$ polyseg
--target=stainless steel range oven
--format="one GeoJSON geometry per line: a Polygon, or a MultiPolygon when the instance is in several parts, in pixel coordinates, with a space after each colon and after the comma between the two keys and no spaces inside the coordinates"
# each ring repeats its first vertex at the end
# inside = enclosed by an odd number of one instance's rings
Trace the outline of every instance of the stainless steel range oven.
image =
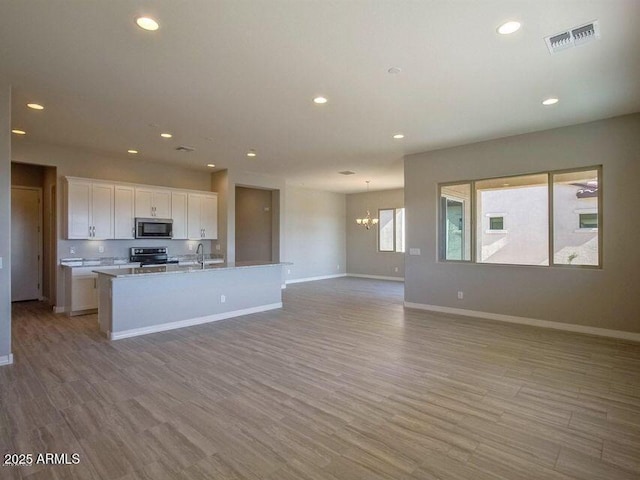
{"type": "Polygon", "coordinates": [[[176,260],[169,260],[168,255],[168,247],[130,247],[130,263],[136,263],[140,262],[141,266],[158,265],[175,264],[179,262],[176,260]]]}

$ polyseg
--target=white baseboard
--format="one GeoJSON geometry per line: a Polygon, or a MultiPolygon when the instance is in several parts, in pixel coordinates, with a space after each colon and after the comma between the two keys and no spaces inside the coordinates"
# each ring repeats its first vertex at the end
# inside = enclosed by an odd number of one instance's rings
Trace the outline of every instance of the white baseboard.
{"type": "Polygon", "coordinates": [[[57,314],[61,313],[65,313],[67,308],[58,306],[53,306],[53,312],[57,314]]]}
{"type": "Polygon", "coordinates": [[[440,313],[452,314],[518,324],[586,334],[640,342],[640,333],[631,332],[558,322],[531,318],[508,315],[464,309],[408,302],[404,301],[404,307],[409,308],[423,310],[440,313]]]}
{"type": "Polygon", "coordinates": [[[158,325],[114,332],[108,332],[108,339],[115,340],[154,333],[170,330],[198,325],[250,314],[281,308],[283,306],[282,302],[276,303],[227,312],[189,319],[182,320],[158,325]]]}
{"type": "Polygon", "coordinates": [[[13,363],[13,354],[10,354],[6,355],[0,356],[0,366],[9,365],[13,363]]]}
{"type": "Polygon", "coordinates": [[[321,280],[337,278],[344,277],[348,275],[346,274],[331,274],[333,275],[318,276],[302,278],[296,279],[286,280],[286,284],[301,283],[305,282],[321,280]]]}
{"type": "Polygon", "coordinates": [[[404,282],[404,277],[383,276],[377,275],[357,274],[351,273],[346,274],[350,277],[365,278],[383,280],[388,280],[393,281],[404,282]]]}

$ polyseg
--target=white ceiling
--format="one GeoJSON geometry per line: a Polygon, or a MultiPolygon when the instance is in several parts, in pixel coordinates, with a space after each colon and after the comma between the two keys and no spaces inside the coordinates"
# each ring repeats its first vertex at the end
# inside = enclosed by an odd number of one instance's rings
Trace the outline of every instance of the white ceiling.
{"type": "Polygon", "coordinates": [[[126,157],[129,147],[140,150],[139,158],[176,163],[206,171],[205,163],[286,177],[291,184],[339,192],[362,191],[370,178],[372,190],[403,186],[402,156],[407,154],[640,111],[640,0],[429,1],[175,0],[138,1],[112,0],[0,0],[0,74],[13,83],[13,126],[29,133],[13,142],[39,141],[84,147],[126,157]],[[542,37],[597,19],[600,23],[602,39],[551,56],[542,37]],[[157,32],[144,32],[133,23],[138,14],[152,15],[161,25],[157,32]],[[522,21],[523,29],[511,36],[496,35],[497,26],[510,19],[522,21]],[[542,107],[541,99],[557,95],[561,102],[552,107],[542,107]],[[29,101],[45,104],[45,110],[38,113],[24,106],[29,101]],[[196,147],[192,154],[174,151],[180,143],[196,147]],[[330,102],[317,107],[311,99],[322,93],[330,102]],[[169,141],[159,137],[163,130],[175,134],[169,141]],[[403,68],[399,75],[386,73],[391,66],[403,68]],[[254,160],[244,156],[250,148],[258,152],[254,160]],[[340,170],[354,170],[357,175],[339,176],[340,170]],[[391,137],[399,131],[407,136],[399,142],[391,137]]]}

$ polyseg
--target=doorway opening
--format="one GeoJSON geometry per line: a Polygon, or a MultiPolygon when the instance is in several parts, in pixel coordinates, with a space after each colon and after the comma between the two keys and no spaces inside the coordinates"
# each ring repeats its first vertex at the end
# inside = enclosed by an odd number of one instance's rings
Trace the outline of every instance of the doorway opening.
{"type": "Polygon", "coordinates": [[[250,261],[262,261],[266,262],[279,261],[279,191],[245,186],[236,186],[235,193],[235,257],[237,262],[250,261]]]}
{"type": "Polygon", "coordinates": [[[55,167],[51,167],[11,162],[11,269],[12,301],[43,300],[53,306],[56,296],[56,259],[57,255],[56,236],[56,184],[57,172],[55,167]]]}

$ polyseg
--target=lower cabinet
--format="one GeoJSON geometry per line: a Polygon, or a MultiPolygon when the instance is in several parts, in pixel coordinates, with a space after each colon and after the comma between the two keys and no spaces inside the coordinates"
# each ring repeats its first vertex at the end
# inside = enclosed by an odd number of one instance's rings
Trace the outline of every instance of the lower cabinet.
{"type": "Polygon", "coordinates": [[[129,264],[125,265],[79,267],[63,267],[64,271],[65,297],[66,313],[70,316],[88,314],[97,312],[98,306],[98,275],[92,271],[99,268],[128,268],[132,266],[139,266],[139,264],[129,264]]]}
{"type": "Polygon", "coordinates": [[[93,313],[98,310],[98,303],[97,274],[93,273],[93,270],[99,267],[65,267],[65,300],[67,314],[74,315],[89,313],[93,313]]]}

